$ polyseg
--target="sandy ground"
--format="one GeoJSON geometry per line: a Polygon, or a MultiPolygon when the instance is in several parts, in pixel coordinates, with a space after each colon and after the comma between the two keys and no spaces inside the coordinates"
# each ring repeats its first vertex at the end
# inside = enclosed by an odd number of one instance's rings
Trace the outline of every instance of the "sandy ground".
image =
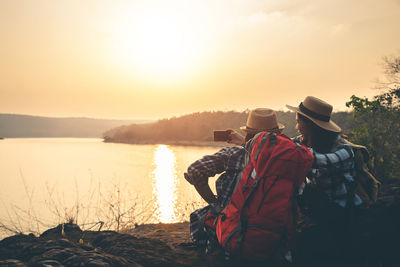
{"type": "Polygon", "coordinates": [[[172,248],[179,248],[181,244],[186,244],[191,242],[189,231],[189,225],[188,221],[183,223],[159,224],[148,224],[140,225],[134,229],[126,230],[121,233],[130,234],[139,238],[145,238],[156,239],[164,242],[168,244],[172,248]]]}

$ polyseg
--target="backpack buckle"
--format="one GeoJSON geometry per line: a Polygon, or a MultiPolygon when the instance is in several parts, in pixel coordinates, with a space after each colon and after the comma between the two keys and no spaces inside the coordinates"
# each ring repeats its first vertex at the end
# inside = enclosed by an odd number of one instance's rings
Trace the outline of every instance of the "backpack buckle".
{"type": "Polygon", "coordinates": [[[257,174],[256,173],[255,169],[254,167],[251,173],[251,176],[249,176],[253,179],[255,179],[257,174]]]}

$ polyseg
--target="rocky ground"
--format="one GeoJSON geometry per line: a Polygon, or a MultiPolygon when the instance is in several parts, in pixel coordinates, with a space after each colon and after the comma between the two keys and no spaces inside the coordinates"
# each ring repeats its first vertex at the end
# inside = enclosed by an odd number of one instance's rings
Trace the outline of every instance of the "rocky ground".
{"type": "MultiPolygon", "coordinates": [[[[17,235],[6,238],[0,241],[0,266],[232,266],[235,262],[225,260],[224,255],[220,250],[208,255],[203,255],[190,243],[188,222],[175,224],[154,224],[142,225],[130,230],[118,233],[113,231],[82,231],[76,224],[66,224],[47,230],[38,237],[31,235],[17,235]]],[[[298,232],[302,237],[302,248],[298,254],[301,264],[295,266],[385,266],[389,267],[400,266],[400,216],[400,181],[383,187],[377,204],[363,213],[357,223],[357,232],[353,235],[351,247],[344,244],[330,243],[330,236],[325,236],[317,226],[310,224],[305,220],[300,220],[298,232]],[[343,253],[342,247],[346,247],[347,254],[343,253]],[[318,243],[314,240],[324,240],[318,243]]],[[[248,263],[242,262],[235,266],[251,265],[248,263]]]]}

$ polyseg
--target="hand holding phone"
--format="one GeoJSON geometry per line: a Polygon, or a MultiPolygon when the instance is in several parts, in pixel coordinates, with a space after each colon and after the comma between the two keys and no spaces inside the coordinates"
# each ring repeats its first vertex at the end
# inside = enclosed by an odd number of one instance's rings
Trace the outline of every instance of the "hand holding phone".
{"type": "Polygon", "coordinates": [[[240,134],[237,132],[231,129],[228,129],[228,139],[227,141],[229,144],[242,145],[245,143],[245,137],[240,134]]]}
{"type": "Polygon", "coordinates": [[[221,141],[225,142],[229,140],[229,136],[230,132],[226,130],[214,130],[214,141],[221,141]]]}

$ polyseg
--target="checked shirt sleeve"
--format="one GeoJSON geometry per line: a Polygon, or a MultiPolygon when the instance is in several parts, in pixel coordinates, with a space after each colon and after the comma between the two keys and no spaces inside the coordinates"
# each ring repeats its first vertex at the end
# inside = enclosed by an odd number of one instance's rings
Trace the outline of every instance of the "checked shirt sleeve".
{"type": "MultiPolygon", "coordinates": [[[[313,155],[314,156],[314,160],[312,168],[318,169],[321,168],[327,169],[336,168],[343,168],[345,163],[354,158],[354,153],[352,147],[347,145],[342,145],[337,148],[335,152],[329,153],[320,153],[315,151],[309,147],[308,148],[313,155]]],[[[301,136],[299,136],[292,138],[292,142],[301,143],[301,136]]]]}
{"type": "Polygon", "coordinates": [[[344,163],[350,159],[354,158],[354,154],[353,149],[349,146],[344,145],[346,146],[339,147],[335,152],[329,153],[324,154],[316,152],[312,149],[310,149],[314,157],[314,161],[313,166],[315,168],[322,168],[320,167],[327,168],[331,167],[336,168],[342,168],[344,163]]]}
{"type": "MultiPolygon", "coordinates": [[[[311,181],[311,183],[316,183],[320,179],[324,179],[325,175],[335,170],[340,170],[341,174],[345,180],[339,184],[337,186],[334,197],[331,190],[325,191],[325,192],[330,198],[334,198],[334,202],[345,208],[347,202],[348,192],[344,181],[352,182],[354,181],[355,173],[355,165],[354,158],[355,156],[352,147],[348,145],[339,145],[334,152],[324,154],[313,151],[313,149],[310,149],[314,157],[314,161],[313,165],[308,174],[308,177],[311,181]]],[[[356,206],[361,204],[362,202],[358,195],[354,195],[354,203],[356,206]]]]}
{"type": "Polygon", "coordinates": [[[207,155],[191,164],[188,168],[187,173],[185,173],[185,179],[193,185],[208,183],[208,178],[216,175],[217,174],[221,173],[226,170],[228,166],[228,162],[231,156],[237,151],[237,147],[225,147],[216,153],[212,155],[207,155]]]}

